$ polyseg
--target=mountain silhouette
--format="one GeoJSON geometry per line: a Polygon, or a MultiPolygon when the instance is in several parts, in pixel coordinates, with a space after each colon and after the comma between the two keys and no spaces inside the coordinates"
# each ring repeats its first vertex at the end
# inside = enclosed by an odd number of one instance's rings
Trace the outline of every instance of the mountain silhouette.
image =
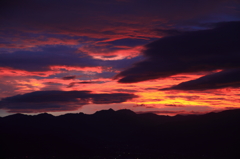
{"type": "Polygon", "coordinates": [[[59,116],[55,116],[45,113],[33,116],[20,114],[16,114],[0,118],[0,130],[1,152],[1,158],[72,158],[164,158],[207,158],[211,159],[216,158],[240,158],[240,130],[239,126],[240,122],[240,109],[228,110],[216,113],[210,113],[202,115],[190,115],[162,116],[150,113],[142,114],[137,114],[130,110],[125,109],[116,111],[110,109],[99,111],[91,115],[81,113],[75,114],[67,114],[59,116]]]}

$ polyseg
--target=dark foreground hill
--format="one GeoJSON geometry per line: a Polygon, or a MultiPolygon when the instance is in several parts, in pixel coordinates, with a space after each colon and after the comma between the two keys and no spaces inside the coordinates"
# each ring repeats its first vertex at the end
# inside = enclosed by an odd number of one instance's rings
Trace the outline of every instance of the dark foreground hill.
{"type": "Polygon", "coordinates": [[[127,158],[150,158],[157,159],[186,158],[193,159],[204,158],[215,159],[224,158],[235,159],[240,158],[240,109],[234,110],[229,110],[217,113],[211,113],[203,115],[193,115],[183,116],[179,115],[172,117],[164,116],[160,116],[153,114],[136,114],[129,110],[123,110],[115,111],[113,109],[100,111],[92,115],[87,115],[82,113],[76,114],[68,114],[56,117],[48,114],[42,114],[34,116],[30,116],[19,114],[8,116],[0,119],[0,139],[1,147],[0,158],[37,158],[41,159],[48,158],[120,158],[126,159],[127,158]]]}

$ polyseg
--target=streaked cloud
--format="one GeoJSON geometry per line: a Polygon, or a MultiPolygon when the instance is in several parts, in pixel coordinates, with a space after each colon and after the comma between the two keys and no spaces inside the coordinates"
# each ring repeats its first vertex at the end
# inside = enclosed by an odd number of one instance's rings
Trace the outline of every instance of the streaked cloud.
{"type": "Polygon", "coordinates": [[[91,103],[96,104],[102,104],[121,103],[131,99],[137,97],[136,95],[123,93],[101,94],[96,94],[92,93],[89,91],[38,91],[34,92],[28,93],[22,95],[18,95],[10,97],[3,98],[0,102],[0,107],[1,109],[5,109],[11,113],[15,112],[22,113],[31,113],[51,111],[64,111],[75,110],[79,108],[84,105],[86,105],[91,103]]]}
{"type": "Polygon", "coordinates": [[[163,90],[169,90],[173,89],[180,90],[198,90],[215,89],[219,89],[229,87],[237,88],[240,87],[240,69],[228,69],[223,71],[207,75],[197,79],[181,83],[175,86],[168,88],[160,89],[163,90]]]}
{"type": "Polygon", "coordinates": [[[146,49],[142,53],[148,58],[145,60],[137,63],[130,68],[121,72],[115,77],[120,79],[119,80],[120,83],[131,83],[138,82],[155,79],[169,77],[173,75],[184,73],[190,73],[204,71],[211,71],[219,69],[237,68],[240,67],[240,53],[239,55],[240,49],[239,43],[240,39],[240,34],[239,30],[240,26],[240,22],[226,22],[224,23],[217,23],[215,28],[210,29],[197,31],[187,32],[183,34],[175,36],[165,37],[146,45],[146,49]]]}

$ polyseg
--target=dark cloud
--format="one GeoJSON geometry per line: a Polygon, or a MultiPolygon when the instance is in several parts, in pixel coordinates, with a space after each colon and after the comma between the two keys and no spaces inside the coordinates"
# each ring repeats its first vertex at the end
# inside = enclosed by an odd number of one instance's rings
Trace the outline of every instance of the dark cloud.
{"type": "Polygon", "coordinates": [[[165,106],[172,107],[183,107],[185,106],[174,104],[165,104],[165,106]]]}
{"type": "MultiPolygon", "coordinates": [[[[132,107],[141,107],[150,108],[148,107],[144,104],[137,104],[132,107]]],[[[149,107],[152,108],[154,107],[149,107]]]]}
{"type": "Polygon", "coordinates": [[[68,80],[75,79],[77,77],[74,75],[72,76],[67,76],[61,78],[64,80],[68,80]]]}
{"type": "Polygon", "coordinates": [[[0,54],[0,66],[3,67],[10,67],[16,69],[20,69],[30,71],[45,71],[50,70],[50,66],[58,65],[63,66],[71,66],[86,67],[90,67],[99,66],[98,62],[101,60],[95,60],[91,58],[91,57],[87,55],[82,53],[78,53],[78,49],[65,46],[58,45],[60,46],[48,46],[40,48],[42,50],[40,51],[18,51],[11,53],[4,53],[0,54]]]}
{"type": "Polygon", "coordinates": [[[216,89],[228,87],[232,87],[235,88],[240,87],[240,69],[229,69],[231,70],[220,71],[222,72],[215,73],[208,75],[202,77],[197,79],[185,82],[183,82],[175,86],[173,86],[169,88],[161,89],[164,90],[197,90],[216,89]]]}
{"type": "MultiPolygon", "coordinates": [[[[76,48],[60,45],[56,45],[54,46],[46,46],[37,48],[37,50],[29,51],[16,51],[12,53],[0,53],[0,67],[4,67],[29,71],[32,72],[39,72],[52,70],[51,66],[60,66],[65,67],[81,67],[83,72],[85,67],[99,67],[103,68],[102,72],[99,72],[91,78],[111,78],[116,74],[115,71],[122,70],[130,66],[135,62],[144,58],[141,56],[134,57],[134,58],[110,61],[106,61],[94,59],[90,56],[86,54],[81,52],[76,48]],[[104,68],[110,68],[112,69],[105,70],[104,68]]],[[[75,77],[64,77],[61,79],[69,79],[75,77]]],[[[67,74],[62,74],[63,76],[67,76],[67,74]]]]}
{"type": "Polygon", "coordinates": [[[176,77],[171,77],[171,79],[176,80],[181,80],[189,78],[188,76],[178,76],[176,77]]]}
{"type": "Polygon", "coordinates": [[[124,27],[129,26],[135,29],[144,26],[149,25],[147,22],[153,23],[160,19],[166,23],[166,21],[188,20],[194,18],[205,17],[208,15],[222,13],[233,15],[237,14],[230,7],[234,4],[235,0],[205,0],[197,1],[187,0],[183,1],[175,0],[162,1],[150,0],[136,0],[126,1],[104,0],[100,1],[92,0],[82,0],[78,1],[74,0],[63,0],[59,1],[55,0],[42,1],[36,0],[23,0],[20,2],[17,0],[2,0],[1,7],[1,24],[2,28],[14,28],[17,26],[19,30],[23,28],[32,30],[37,29],[47,32],[50,31],[54,33],[59,32],[81,33],[86,35],[86,33],[100,33],[105,35],[114,34],[116,35],[116,27],[124,27]]]}
{"type": "Polygon", "coordinates": [[[109,44],[111,44],[115,46],[127,46],[132,47],[145,44],[149,42],[149,40],[147,39],[133,39],[127,38],[129,39],[121,39],[109,42],[109,44]]]}
{"type": "Polygon", "coordinates": [[[163,36],[173,36],[181,34],[185,33],[184,32],[180,30],[174,29],[153,29],[152,31],[156,32],[158,35],[163,36]]]}
{"type": "Polygon", "coordinates": [[[163,38],[148,44],[144,47],[147,47],[143,53],[147,58],[147,59],[141,62],[137,63],[132,67],[128,69],[123,71],[116,76],[119,80],[120,83],[130,83],[143,81],[160,78],[163,78],[182,73],[189,73],[201,71],[210,71],[218,69],[223,69],[240,67],[240,47],[239,43],[240,39],[240,22],[236,21],[237,22],[230,22],[218,23],[215,28],[212,29],[187,32],[181,35],[165,37],[163,38]]]}
{"type": "MultiPolygon", "coordinates": [[[[174,96],[166,96],[167,98],[174,99],[179,98],[183,98],[189,101],[193,101],[200,98],[199,96],[186,96],[176,95],[174,96]]],[[[161,88],[161,90],[162,90],[162,89],[161,88]]]]}
{"type": "Polygon", "coordinates": [[[137,90],[127,89],[113,89],[113,91],[122,92],[127,92],[132,93],[130,92],[134,93],[132,92],[137,92],[137,90]]]}
{"type": "Polygon", "coordinates": [[[145,88],[145,90],[158,90],[160,88],[156,88],[148,87],[150,88],[145,88]]]}
{"type": "Polygon", "coordinates": [[[34,92],[28,93],[22,95],[18,95],[10,97],[4,98],[0,101],[0,108],[8,110],[10,112],[23,112],[21,113],[30,112],[35,112],[54,111],[58,111],[75,110],[84,105],[91,103],[98,104],[102,104],[121,103],[133,98],[137,97],[136,95],[124,93],[102,94],[96,94],[92,93],[89,91],[38,91],[34,92]]]}
{"type": "Polygon", "coordinates": [[[89,81],[85,81],[81,82],[71,82],[67,87],[69,88],[75,86],[77,84],[90,84],[103,83],[103,82],[89,81]]]}

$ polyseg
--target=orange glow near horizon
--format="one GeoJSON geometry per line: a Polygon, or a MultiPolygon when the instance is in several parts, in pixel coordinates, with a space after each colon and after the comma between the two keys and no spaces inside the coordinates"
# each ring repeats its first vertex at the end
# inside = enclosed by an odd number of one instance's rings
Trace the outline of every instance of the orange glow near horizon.
{"type": "MultiPolygon", "coordinates": [[[[132,106],[128,108],[138,112],[142,112],[155,111],[157,114],[174,115],[174,110],[177,113],[196,113],[209,112],[212,110],[222,110],[226,108],[239,108],[240,96],[240,89],[227,88],[215,90],[199,91],[185,91],[177,90],[161,91],[160,89],[172,86],[180,83],[198,78],[209,73],[202,73],[198,74],[187,74],[175,75],[168,78],[128,84],[116,83],[118,82],[108,78],[100,78],[89,80],[81,80],[76,78],[68,80],[64,80],[60,78],[46,78],[42,79],[28,78],[22,78],[11,80],[14,82],[17,89],[12,93],[13,95],[20,94],[29,93],[34,91],[51,90],[74,91],[90,90],[94,93],[129,93],[137,95],[138,97],[120,104],[132,106]],[[157,113],[160,110],[167,110],[171,112],[167,112],[157,113]],[[68,86],[72,83],[77,83],[70,87],[68,86]]],[[[103,71],[103,67],[90,67],[84,68],[60,66],[52,66],[51,69],[57,71],[61,69],[74,70],[101,72],[103,71]]],[[[0,73],[10,76],[15,77],[16,75],[21,76],[29,72],[10,69],[2,69],[0,73]]],[[[81,109],[88,111],[87,105],[76,110],[81,111],[81,109]]],[[[106,110],[112,105],[105,105],[106,110]]],[[[118,103],[119,109],[127,107],[120,107],[118,103]]],[[[36,73],[32,73],[31,75],[36,75],[36,73]]],[[[90,102],[88,105],[92,105],[90,102]]]]}

